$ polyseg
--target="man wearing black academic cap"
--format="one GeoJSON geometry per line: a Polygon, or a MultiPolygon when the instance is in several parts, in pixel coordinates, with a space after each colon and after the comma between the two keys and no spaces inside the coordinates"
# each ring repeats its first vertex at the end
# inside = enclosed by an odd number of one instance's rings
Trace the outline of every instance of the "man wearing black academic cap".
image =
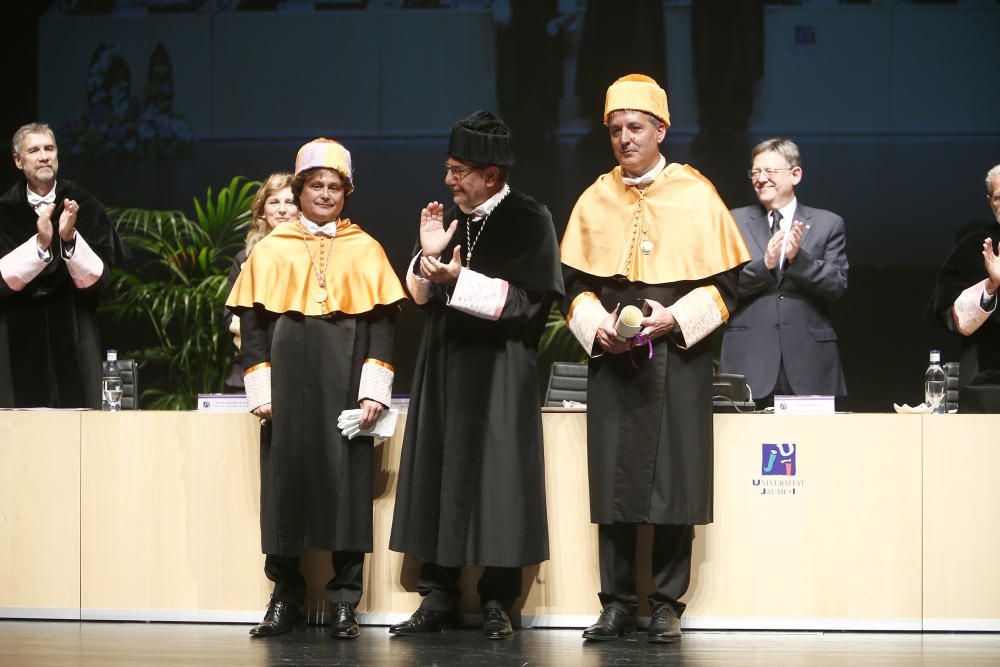
{"type": "Polygon", "coordinates": [[[23,175],[0,199],[0,407],[97,408],[100,402],[101,343],[97,317],[98,296],[109,281],[112,266],[123,257],[124,249],[103,205],[82,187],[67,179],[58,177],[58,152],[54,133],[45,123],[32,123],[17,129],[12,140],[12,158],[23,175]]]}
{"type": "Polygon", "coordinates": [[[389,629],[398,636],[435,632],[458,623],[460,570],[464,566],[486,566],[478,585],[486,637],[499,640],[512,634],[508,611],[521,593],[521,567],[548,559],[548,549],[540,404],[536,368],[536,347],[552,303],[564,293],[556,235],[548,208],[507,185],[508,173],[513,161],[510,134],[504,122],[489,112],[477,112],[453,126],[445,169],[445,183],[453,192],[454,207],[431,201],[421,212],[419,242],[406,277],[407,290],[428,316],[417,363],[403,446],[390,548],[423,561],[417,587],[424,599],[410,619],[389,629]]]}

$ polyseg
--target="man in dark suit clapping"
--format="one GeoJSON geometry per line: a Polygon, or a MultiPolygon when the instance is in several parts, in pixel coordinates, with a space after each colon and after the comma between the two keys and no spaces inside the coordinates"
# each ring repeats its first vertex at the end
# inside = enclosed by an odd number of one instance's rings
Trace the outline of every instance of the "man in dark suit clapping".
{"type": "Polygon", "coordinates": [[[846,386],[839,357],[836,335],[829,314],[829,305],[846,293],[848,266],[844,220],[830,211],[805,206],[796,199],[795,188],[804,176],[798,146],[788,139],[772,138],[757,145],[752,152],[752,166],[748,174],[760,204],[731,211],[753,258],[742,270],[739,281],[737,308],[723,337],[721,372],[745,374],[757,405],[770,405],[774,395],[846,395],[846,386]]]}

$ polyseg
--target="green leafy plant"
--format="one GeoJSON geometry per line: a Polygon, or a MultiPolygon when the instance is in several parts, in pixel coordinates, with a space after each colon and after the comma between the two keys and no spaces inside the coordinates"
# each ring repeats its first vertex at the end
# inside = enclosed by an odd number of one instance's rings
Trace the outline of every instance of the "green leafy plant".
{"type": "Polygon", "coordinates": [[[198,393],[222,391],[233,353],[230,336],[222,327],[220,317],[226,297],[227,277],[234,257],[243,244],[243,233],[250,220],[250,204],[260,183],[236,177],[216,194],[209,188],[203,202],[194,199],[195,219],[190,219],[183,212],[136,209],[112,209],[111,214],[123,239],[136,256],[131,265],[113,270],[110,296],[104,308],[118,321],[139,317],[151,325],[157,344],[127,353],[147,365],[163,365],[166,370],[166,388],[151,388],[142,392],[143,405],[153,409],[193,409],[198,393]]]}
{"type": "Polygon", "coordinates": [[[587,358],[584,351],[575,337],[569,329],[563,314],[559,309],[558,304],[553,304],[548,315],[544,331],[538,342],[538,357],[547,359],[550,363],[556,361],[582,362],[587,358]]]}
{"type": "Polygon", "coordinates": [[[544,391],[547,386],[551,367],[554,362],[561,361],[579,363],[586,361],[587,356],[579,343],[570,330],[562,313],[559,309],[559,304],[553,304],[550,310],[544,330],[538,344],[537,351],[538,367],[540,387],[544,391]]]}

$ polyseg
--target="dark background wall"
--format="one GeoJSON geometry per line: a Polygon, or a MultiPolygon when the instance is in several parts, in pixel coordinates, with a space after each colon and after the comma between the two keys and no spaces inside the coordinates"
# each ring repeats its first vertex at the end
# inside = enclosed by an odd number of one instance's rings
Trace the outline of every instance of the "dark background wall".
{"type": "MultiPolygon", "coordinates": [[[[190,209],[190,198],[239,174],[254,178],[289,168],[301,143],[319,135],[341,139],[353,152],[357,185],[348,214],[382,241],[400,272],[414,246],[419,208],[430,199],[447,200],[441,170],[450,123],[481,107],[499,112],[514,126],[518,156],[511,182],[548,204],[561,234],[575,198],[595,177],[615,164],[599,119],[604,90],[620,73],[650,72],[667,87],[673,119],[663,150],[670,161],[689,163],[706,173],[732,208],[755,201],[745,176],[750,145],[776,134],[792,137],[802,148],[805,176],[798,192],[801,202],[836,211],[847,220],[850,282],[847,296],[833,308],[850,394],[842,407],[862,411],[887,411],[893,402],[919,402],[928,348],[942,347],[945,359],[957,359],[956,341],[921,317],[938,267],[962,226],[989,218],[982,177],[1000,158],[1000,89],[993,83],[1000,56],[1000,4],[993,2],[912,3],[760,2],[567,2],[458,2],[438,9],[406,9],[406,2],[354,3],[354,9],[291,11],[286,3],[229,3],[221,13],[198,1],[161,14],[142,8],[115,13],[116,2],[24,3],[3,8],[5,88],[1,130],[40,118],[60,128],[62,173],[85,184],[108,205],[190,209]],[[171,63],[172,115],[182,117],[193,139],[193,151],[180,158],[70,153],[66,128],[88,112],[87,92],[93,54],[100,44],[114,45],[128,67],[131,95],[141,97],[151,52],[162,43],[171,63]]],[[[399,389],[408,383],[422,316],[407,307],[397,334],[399,389]]],[[[104,342],[128,348],[130,332],[108,325],[104,342]]],[[[8,160],[0,170],[5,184],[18,174],[8,160]]]]}

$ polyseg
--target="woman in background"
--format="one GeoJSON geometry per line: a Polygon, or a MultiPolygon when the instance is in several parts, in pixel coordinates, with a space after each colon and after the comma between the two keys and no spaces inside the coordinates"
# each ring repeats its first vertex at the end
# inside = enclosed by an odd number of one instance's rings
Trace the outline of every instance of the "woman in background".
{"type": "MultiPolygon", "coordinates": [[[[231,292],[238,276],[255,245],[280,223],[297,220],[299,213],[291,189],[292,175],[287,173],[273,173],[261,184],[251,205],[252,219],[247,231],[245,248],[236,255],[228,280],[227,294],[231,292]]],[[[241,349],[240,320],[230,310],[224,309],[224,327],[233,334],[237,352],[229,375],[224,382],[226,386],[239,392],[244,391],[243,368],[241,349]]]]}

